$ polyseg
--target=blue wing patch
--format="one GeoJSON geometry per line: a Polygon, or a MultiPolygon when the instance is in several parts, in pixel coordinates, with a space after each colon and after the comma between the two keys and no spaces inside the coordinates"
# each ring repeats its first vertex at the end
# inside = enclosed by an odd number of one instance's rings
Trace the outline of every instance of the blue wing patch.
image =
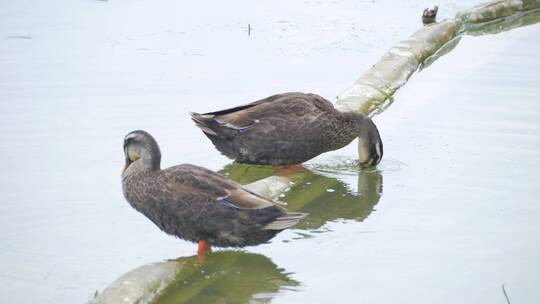
{"type": "Polygon", "coordinates": [[[241,210],[252,210],[249,208],[242,208],[238,206],[232,201],[226,198],[221,198],[223,199],[219,199],[215,202],[219,203],[217,204],[226,207],[230,207],[241,210]]]}

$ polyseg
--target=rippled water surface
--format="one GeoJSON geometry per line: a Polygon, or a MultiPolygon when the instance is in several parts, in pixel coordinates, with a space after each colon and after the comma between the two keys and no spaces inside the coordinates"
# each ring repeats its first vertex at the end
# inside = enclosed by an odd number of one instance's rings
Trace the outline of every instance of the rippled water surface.
{"type": "MultiPolygon", "coordinates": [[[[171,284],[156,298],[159,303],[265,302],[284,303],[412,303],[505,303],[502,284],[513,303],[540,303],[540,224],[540,157],[540,25],[535,24],[494,35],[464,36],[455,49],[413,76],[395,96],[394,104],[374,118],[384,141],[385,157],[377,169],[359,171],[355,166],[356,143],[308,162],[304,173],[292,174],[295,184],[280,200],[287,203],[287,208],[311,214],[295,229],[281,233],[269,243],[241,251],[221,250],[210,255],[202,267],[194,256],[196,245],[167,236],[125,202],[121,192],[120,172],[123,165],[122,136],[134,129],[147,129],[160,142],[164,167],[183,162],[206,166],[245,184],[275,173],[271,168],[233,164],[218,153],[188,118],[189,111],[215,110],[285,91],[313,91],[333,100],[393,44],[420,28],[419,14],[428,3],[421,1],[279,1],[214,3],[205,1],[188,5],[175,1],[58,1],[1,1],[0,6],[0,155],[3,167],[0,177],[0,297],[12,303],[82,303],[126,272],[149,263],[164,262],[177,268],[171,284]],[[247,23],[254,29],[247,35],[247,23]]],[[[438,3],[445,17],[472,5],[471,1],[445,2],[438,3]]]]}

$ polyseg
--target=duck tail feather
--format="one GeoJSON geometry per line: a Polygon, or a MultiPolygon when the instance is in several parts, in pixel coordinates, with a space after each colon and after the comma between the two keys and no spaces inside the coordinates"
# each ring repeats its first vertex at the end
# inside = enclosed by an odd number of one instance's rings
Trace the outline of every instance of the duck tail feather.
{"type": "Polygon", "coordinates": [[[191,113],[191,118],[195,123],[196,126],[201,129],[204,133],[215,136],[219,136],[217,132],[213,130],[213,127],[217,127],[218,123],[214,120],[212,116],[208,115],[202,115],[198,113],[192,112],[191,113]]]}
{"type": "Polygon", "coordinates": [[[294,212],[289,212],[291,213],[287,213],[283,216],[277,218],[272,222],[266,225],[263,229],[268,230],[283,230],[291,227],[295,225],[308,214],[304,213],[294,212]]]}

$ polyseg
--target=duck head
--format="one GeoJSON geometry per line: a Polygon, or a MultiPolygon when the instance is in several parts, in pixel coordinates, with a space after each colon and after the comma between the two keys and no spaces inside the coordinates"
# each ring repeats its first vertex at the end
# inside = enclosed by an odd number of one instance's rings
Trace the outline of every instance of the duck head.
{"type": "Polygon", "coordinates": [[[152,136],[148,132],[141,130],[137,130],[131,132],[124,137],[124,152],[126,161],[124,170],[123,171],[123,175],[130,171],[137,170],[160,170],[160,165],[161,155],[158,144],[152,136]]]}
{"type": "Polygon", "coordinates": [[[378,130],[372,119],[366,116],[362,115],[362,118],[358,120],[358,158],[359,164],[363,167],[375,166],[381,161],[383,154],[383,146],[381,138],[378,130]]]}

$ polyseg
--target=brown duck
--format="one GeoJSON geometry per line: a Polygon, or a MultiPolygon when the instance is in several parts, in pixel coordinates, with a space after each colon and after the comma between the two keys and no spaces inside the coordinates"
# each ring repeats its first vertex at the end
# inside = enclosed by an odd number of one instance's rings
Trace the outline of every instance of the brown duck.
{"type": "Polygon", "coordinates": [[[151,135],[144,131],[138,130],[130,133],[125,137],[124,146],[126,165],[122,175],[122,183],[124,196],[133,208],[142,213],[158,226],[162,230],[167,233],[189,241],[199,243],[199,254],[203,253],[206,247],[213,245],[223,247],[240,247],[259,244],[269,240],[281,231],[294,225],[305,216],[301,213],[288,213],[271,201],[245,189],[233,181],[214,172],[201,167],[186,164],[160,169],[161,154],[157,143],[151,135]]]}
{"type": "Polygon", "coordinates": [[[362,114],[354,112],[343,112],[334,108],[333,104],[319,95],[302,93],[284,93],[275,95],[244,105],[224,110],[202,114],[192,113],[192,119],[222,154],[241,163],[246,163],[272,165],[289,165],[302,163],[325,152],[339,149],[347,145],[355,138],[359,138],[359,164],[366,166],[372,166],[378,164],[382,157],[383,151],[382,141],[377,128],[370,118],[362,114]]]}

